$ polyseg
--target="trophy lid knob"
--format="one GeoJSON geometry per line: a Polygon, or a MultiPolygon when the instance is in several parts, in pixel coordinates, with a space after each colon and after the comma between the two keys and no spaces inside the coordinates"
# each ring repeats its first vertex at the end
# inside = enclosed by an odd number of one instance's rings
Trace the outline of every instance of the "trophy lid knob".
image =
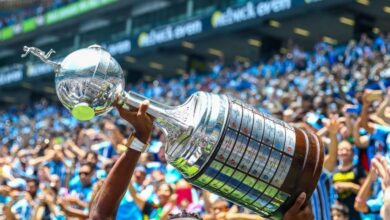
{"type": "Polygon", "coordinates": [[[75,105],[71,112],[72,115],[77,119],[81,121],[87,121],[92,119],[95,115],[95,111],[86,103],[82,102],[75,105]]]}
{"type": "Polygon", "coordinates": [[[88,46],[88,48],[94,48],[101,49],[103,48],[99,45],[95,44],[88,46]]]}

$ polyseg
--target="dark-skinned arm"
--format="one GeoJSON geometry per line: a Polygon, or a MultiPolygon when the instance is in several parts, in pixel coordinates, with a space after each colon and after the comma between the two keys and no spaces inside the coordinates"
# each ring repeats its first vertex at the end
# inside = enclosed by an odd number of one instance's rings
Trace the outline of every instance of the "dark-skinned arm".
{"type": "Polygon", "coordinates": [[[313,220],[314,218],[313,212],[309,206],[304,204],[306,199],[306,193],[302,192],[297,198],[295,202],[289,210],[284,214],[283,219],[284,220],[295,220],[300,219],[309,220],[313,220]]]}
{"type": "MultiPolygon", "coordinates": [[[[111,170],[101,189],[96,198],[93,202],[90,215],[91,219],[100,220],[113,219],[117,208],[123,196],[128,188],[134,169],[141,153],[135,150],[129,149],[128,151],[122,154],[111,170]]],[[[149,141],[151,134],[153,123],[152,125],[153,120],[146,113],[148,106],[148,102],[144,102],[140,105],[139,109],[127,110],[118,105],[117,107],[119,112],[122,118],[123,118],[134,126],[136,132],[135,135],[141,142],[146,143],[149,141]]]]}

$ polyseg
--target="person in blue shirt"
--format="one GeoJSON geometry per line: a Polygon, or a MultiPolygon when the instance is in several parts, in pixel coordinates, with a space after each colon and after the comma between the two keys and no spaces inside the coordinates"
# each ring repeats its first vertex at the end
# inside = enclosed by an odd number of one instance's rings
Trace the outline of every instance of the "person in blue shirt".
{"type": "Polygon", "coordinates": [[[356,124],[357,126],[354,137],[356,145],[361,148],[366,148],[368,159],[371,161],[377,153],[378,154],[385,155],[390,158],[389,153],[390,155],[390,126],[382,125],[375,123],[369,122],[369,109],[373,101],[378,99],[377,95],[371,91],[365,91],[362,98],[363,102],[362,112],[359,119],[358,119],[356,124]],[[360,136],[357,132],[358,128],[362,128],[369,134],[364,136],[360,136]]]}
{"type": "Polygon", "coordinates": [[[9,219],[15,218],[16,219],[25,220],[29,220],[31,217],[32,208],[29,203],[25,197],[26,182],[24,179],[20,178],[16,178],[16,179],[10,181],[6,184],[11,188],[10,194],[9,195],[11,199],[9,203],[7,204],[5,209],[6,211],[6,218],[9,219]]]}
{"type": "Polygon", "coordinates": [[[63,149],[61,145],[54,145],[53,147],[53,151],[51,155],[50,160],[44,163],[44,165],[48,167],[50,171],[50,174],[55,174],[59,176],[61,181],[61,185],[64,186],[68,174],[71,167],[71,161],[67,160],[64,154],[63,149]]]}
{"type": "Polygon", "coordinates": [[[94,175],[95,171],[93,167],[90,163],[83,163],[80,165],[79,172],[79,176],[80,178],[78,184],[71,190],[70,195],[72,203],[76,204],[79,207],[87,212],[88,205],[91,200],[92,194],[93,185],[92,182],[92,178],[94,175]]]}
{"type": "Polygon", "coordinates": [[[165,175],[165,181],[170,184],[174,184],[179,180],[183,177],[182,176],[179,171],[178,172],[172,165],[168,164],[166,159],[165,156],[165,152],[163,147],[161,147],[158,153],[158,157],[161,163],[158,169],[165,175]]]}
{"type": "Polygon", "coordinates": [[[141,211],[136,204],[134,200],[129,191],[126,191],[125,195],[123,197],[120,202],[116,215],[116,220],[129,220],[127,219],[136,220],[142,220],[142,215],[141,211]]]}

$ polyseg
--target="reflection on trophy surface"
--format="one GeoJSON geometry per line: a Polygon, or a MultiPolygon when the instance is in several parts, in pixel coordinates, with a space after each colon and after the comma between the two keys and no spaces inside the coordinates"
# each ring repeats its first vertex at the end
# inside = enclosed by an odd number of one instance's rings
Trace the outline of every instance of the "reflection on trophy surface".
{"type": "MultiPolygon", "coordinates": [[[[283,214],[292,204],[300,192],[304,191],[310,196],[314,189],[322,169],[323,157],[323,147],[317,136],[309,132],[293,127],[286,123],[254,109],[239,101],[227,96],[202,92],[198,92],[193,95],[182,105],[175,107],[167,106],[152,100],[147,112],[154,117],[156,126],[163,130],[167,138],[167,142],[165,151],[168,161],[182,173],[186,179],[195,185],[208,190],[256,212],[265,217],[280,218],[283,214]]],[[[96,44],[87,48],[78,50],[70,54],[60,64],[48,60],[51,52],[47,54],[36,48],[25,47],[26,54],[31,53],[37,56],[43,61],[53,66],[56,74],[55,78],[57,95],[64,106],[70,110],[73,116],[80,120],[89,120],[96,116],[110,111],[115,102],[128,106],[136,107],[146,98],[132,92],[124,93],[124,77],[121,67],[109,53],[96,44]]]]}

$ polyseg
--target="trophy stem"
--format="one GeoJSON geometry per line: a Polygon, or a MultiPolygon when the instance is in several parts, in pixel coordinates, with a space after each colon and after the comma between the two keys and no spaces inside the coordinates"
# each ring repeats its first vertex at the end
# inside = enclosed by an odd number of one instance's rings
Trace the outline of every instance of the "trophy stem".
{"type": "Polygon", "coordinates": [[[148,114],[155,118],[155,122],[154,124],[165,132],[167,136],[173,134],[166,129],[172,127],[178,130],[187,131],[191,130],[191,126],[183,121],[175,114],[176,108],[161,103],[154,100],[148,99],[148,98],[134,92],[124,92],[124,100],[125,104],[129,105],[129,106],[137,108],[144,100],[148,100],[150,102],[149,107],[147,110],[148,114]]]}
{"type": "Polygon", "coordinates": [[[131,106],[137,108],[144,100],[148,100],[150,102],[149,107],[147,110],[147,113],[155,118],[163,117],[166,116],[166,112],[167,110],[172,108],[172,107],[165,105],[161,103],[147,98],[137,93],[133,92],[126,92],[126,103],[131,106]]]}

